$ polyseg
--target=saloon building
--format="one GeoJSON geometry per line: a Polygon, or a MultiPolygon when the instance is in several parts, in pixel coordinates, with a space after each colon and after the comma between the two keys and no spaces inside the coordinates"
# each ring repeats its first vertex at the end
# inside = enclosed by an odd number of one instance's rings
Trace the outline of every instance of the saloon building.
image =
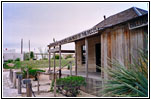
{"type": "MultiPolygon", "coordinates": [[[[101,84],[102,80],[103,79],[107,79],[107,74],[98,67],[107,68],[108,66],[112,66],[109,61],[108,58],[112,61],[115,59],[119,61],[123,65],[127,66],[128,62],[133,63],[132,57],[137,58],[138,56],[138,49],[142,49],[147,48],[147,43],[146,43],[144,38],[148,33],[148,12],[145,10],[139,8],[133,7],[118,13],[107,18],[104,15],[104,20],[99,23],[90,29],[87,30],[79,33],[56,42],[51,43],[48,45],[49,49],[49,51],[53,51],[53,47],[59,48],[54,52],[58,52],[61,54],[63,50],[61,50],[61,46],[68,43],[74,42],[75,44],[75,56],[75,66],[74,75],[84,75],[85,78],[88,79],[89,83],[88,88],[93,87],[93,85],[96,86],[96,84],[101,84]],[[97,78],[96,77],[100,77],[100,80],[97,78]],[[98,80],[100,81],[95,81],[98,80]]],[[[92,89],[85,88],[85,92],[86,91],[90,93],[92,89]]],[[[51,53],[55,53],[53,52],[49,52],[49,54],[51,53]]]]}

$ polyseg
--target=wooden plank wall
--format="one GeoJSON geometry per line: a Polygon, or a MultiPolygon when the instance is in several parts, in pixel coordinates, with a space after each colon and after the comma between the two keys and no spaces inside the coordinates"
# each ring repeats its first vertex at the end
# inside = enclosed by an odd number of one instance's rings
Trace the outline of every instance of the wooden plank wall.
{"type": "MultiPolygon", "coordinates": [[[[108,60],[109,58],[112,61],[116,59],[117,60],[123,65],[127,66],[129,61],[131,64],[132,62],[132,56],[137,59],[138,57],[138,53],[137,49],[143,48],[144,31],[143,28],[141,28],[133,30],[129,30],[127,24],[123,25],[116,26],[108,29],[107,29],[101,33],[101,68],[102,66],[105,70],[108,66],[112,67],[112,66],[108,60]]],[[[107,79],[107,74],[102,71],[102,78],[107,79]]]]}

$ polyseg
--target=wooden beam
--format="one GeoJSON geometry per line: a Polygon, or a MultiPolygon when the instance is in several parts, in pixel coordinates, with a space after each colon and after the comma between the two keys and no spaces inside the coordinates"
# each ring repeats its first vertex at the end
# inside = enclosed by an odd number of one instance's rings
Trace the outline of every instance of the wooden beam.
{"type": "MultiPolygon", "coordinates": [[[[75,50],[61,50],[61,53],[75,53],[75,50]]],[[[59,51],[56,51],[56,53],[59,53],[59,51]]]]}
{"type": "Polygon", "coordinates": [[[60,67],[59,74],[59,78],[61,78],[61,45],[59,45],[59,69],[60,67]]]}
{"type": "Polygon", "coordinates": [[[90,29],[79,33],[69,37],[53,43],[51,43],[47,46],[50,47],[61,45],[68,43],[73,42],[77,40],[86,38],[87,37],[98,33],[98,28],[96,27],[94,27],[90,29]]]}
{"type": "Polygon", "coordinates": [[[85,61],[86,59],[85,63],[86,61],[85,66],[86,78],[88,78],[88,40],[89,39],[85,38],[85,42],[86,52],[86,56],[85,61]]]}
{"type": "Polygon", "coordinates": [[[75,74],[77,77],[77,46],[75,41],[75,74]]]}
{"type": "MultiPolygon", "coordinates": [[[[55,69],[56,65],[55,60],[55,52],[53,53],[54,55],[53,54],[54,58],[54,97],[56,97],[56,76],[55,69]]],[[[52,40],[55,42],[55,39],[52,40]]],[[[55,50],[55,45],[54,48],[55,50]]]]}
{"type": "MultiPolygon", "coordinates": [[[[51,52],[49,52],[49,73],[51,69],[51,52]]],[[[49,49],[50,51],[50,46],[49,49]]]]}
{"type": "Polygon", "coordinates": [[[60,50],[58,49],[60,48],[53,48],[55,49],[50,49],[49,52],[53,52],[52,53],[60,50]]]}

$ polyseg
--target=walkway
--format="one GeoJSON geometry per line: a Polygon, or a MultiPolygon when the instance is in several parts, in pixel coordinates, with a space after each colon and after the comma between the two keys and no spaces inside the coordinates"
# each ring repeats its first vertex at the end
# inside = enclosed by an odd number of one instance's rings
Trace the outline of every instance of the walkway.
{"type": "Polygon", "coordinates": [[[15,89],[11,86],[13,86],[9,79],[9,71],[4,71],[3,74],[3,97],[22,97],[17,93],[17,89],[15,89]]]}

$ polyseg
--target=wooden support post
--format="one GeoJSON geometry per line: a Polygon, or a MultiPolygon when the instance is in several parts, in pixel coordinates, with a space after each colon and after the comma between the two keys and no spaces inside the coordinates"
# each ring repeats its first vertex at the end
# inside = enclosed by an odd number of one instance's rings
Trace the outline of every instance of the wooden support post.
{"type": "Polygon", "coordinates": [[[72,62],[70,62],[70,76],[72,76],[72,62]]]}
{"type": "Polygon", "coordinates": [[[86,61],[85,66],[86,78],[88,78],[88,40],[89,39],[85,38],[85,42],[86,52],[86,58],[85,61],[86,59],[85,63],[86,61]]]}
{"type": "Polygon", "coordinates": [[[75,74],[77,77],[77,50],[76,41],[75,44],[75,74]]]}
{"type": "Polygon", "coordinates": [[[48,51],[49,53],[49,72],[50,74],[51,66],[51,57],[50,46],[48,51]]]}
{"type": "Polygon", "coordinates": [[[22,92],[21,83],[22,79],[22,75],[20,73],[18,76],[18,94],[21,94],[22,92]]]}
{"type": "Polygon", "coordinates": [[[37,72],[37,86],[38,84],[37,89],[39,95],[40,93],[39,92],[39,88],[40,84],[39,83],[39,77],[40,79],[39,75],[40,77],[40,72],[37,72]]]}
{"type": "Polygon", "coordinates": [[[59,73],[59,78],[61,78],[61,45],[59,45],[59,70],[60,68],[59,73]]]}
{"type": "Polygon", "coordinates": [[[11,81],[13,84],[13,70],[11,70],[11,81]]]}
{"type": "MultiPolygon", "coordinates": [[[[55,51],[54,53],[54,97],[56,97],[56,76],[55,69],[56,65],[55,60],[55,51]]],[[[54,48],[55,50],[55,47],[54,48]]]]}
{"type": "Polygon", "coordinates": [[[10,71],[9,76],[11,82],[12,74],[12,69],[10,69],[10,71]]]}
{"type": "Polygon", "coordinates": [[[27,97],[32,97],[32,90],[31,92],[32,86],[31,82],[30,82],[28,83],[27,83],[26,87],[27,85],[26,90],[27,97]]]}
{"type": "Polygon", "coordinates": [[[13,72],[13,87],[16,88],[16,72],[13,72]]]}
{"type": "Polygon", "coordinates": [[[27,67],[27,80],[29,77],[29,69],[27,67]]]}

